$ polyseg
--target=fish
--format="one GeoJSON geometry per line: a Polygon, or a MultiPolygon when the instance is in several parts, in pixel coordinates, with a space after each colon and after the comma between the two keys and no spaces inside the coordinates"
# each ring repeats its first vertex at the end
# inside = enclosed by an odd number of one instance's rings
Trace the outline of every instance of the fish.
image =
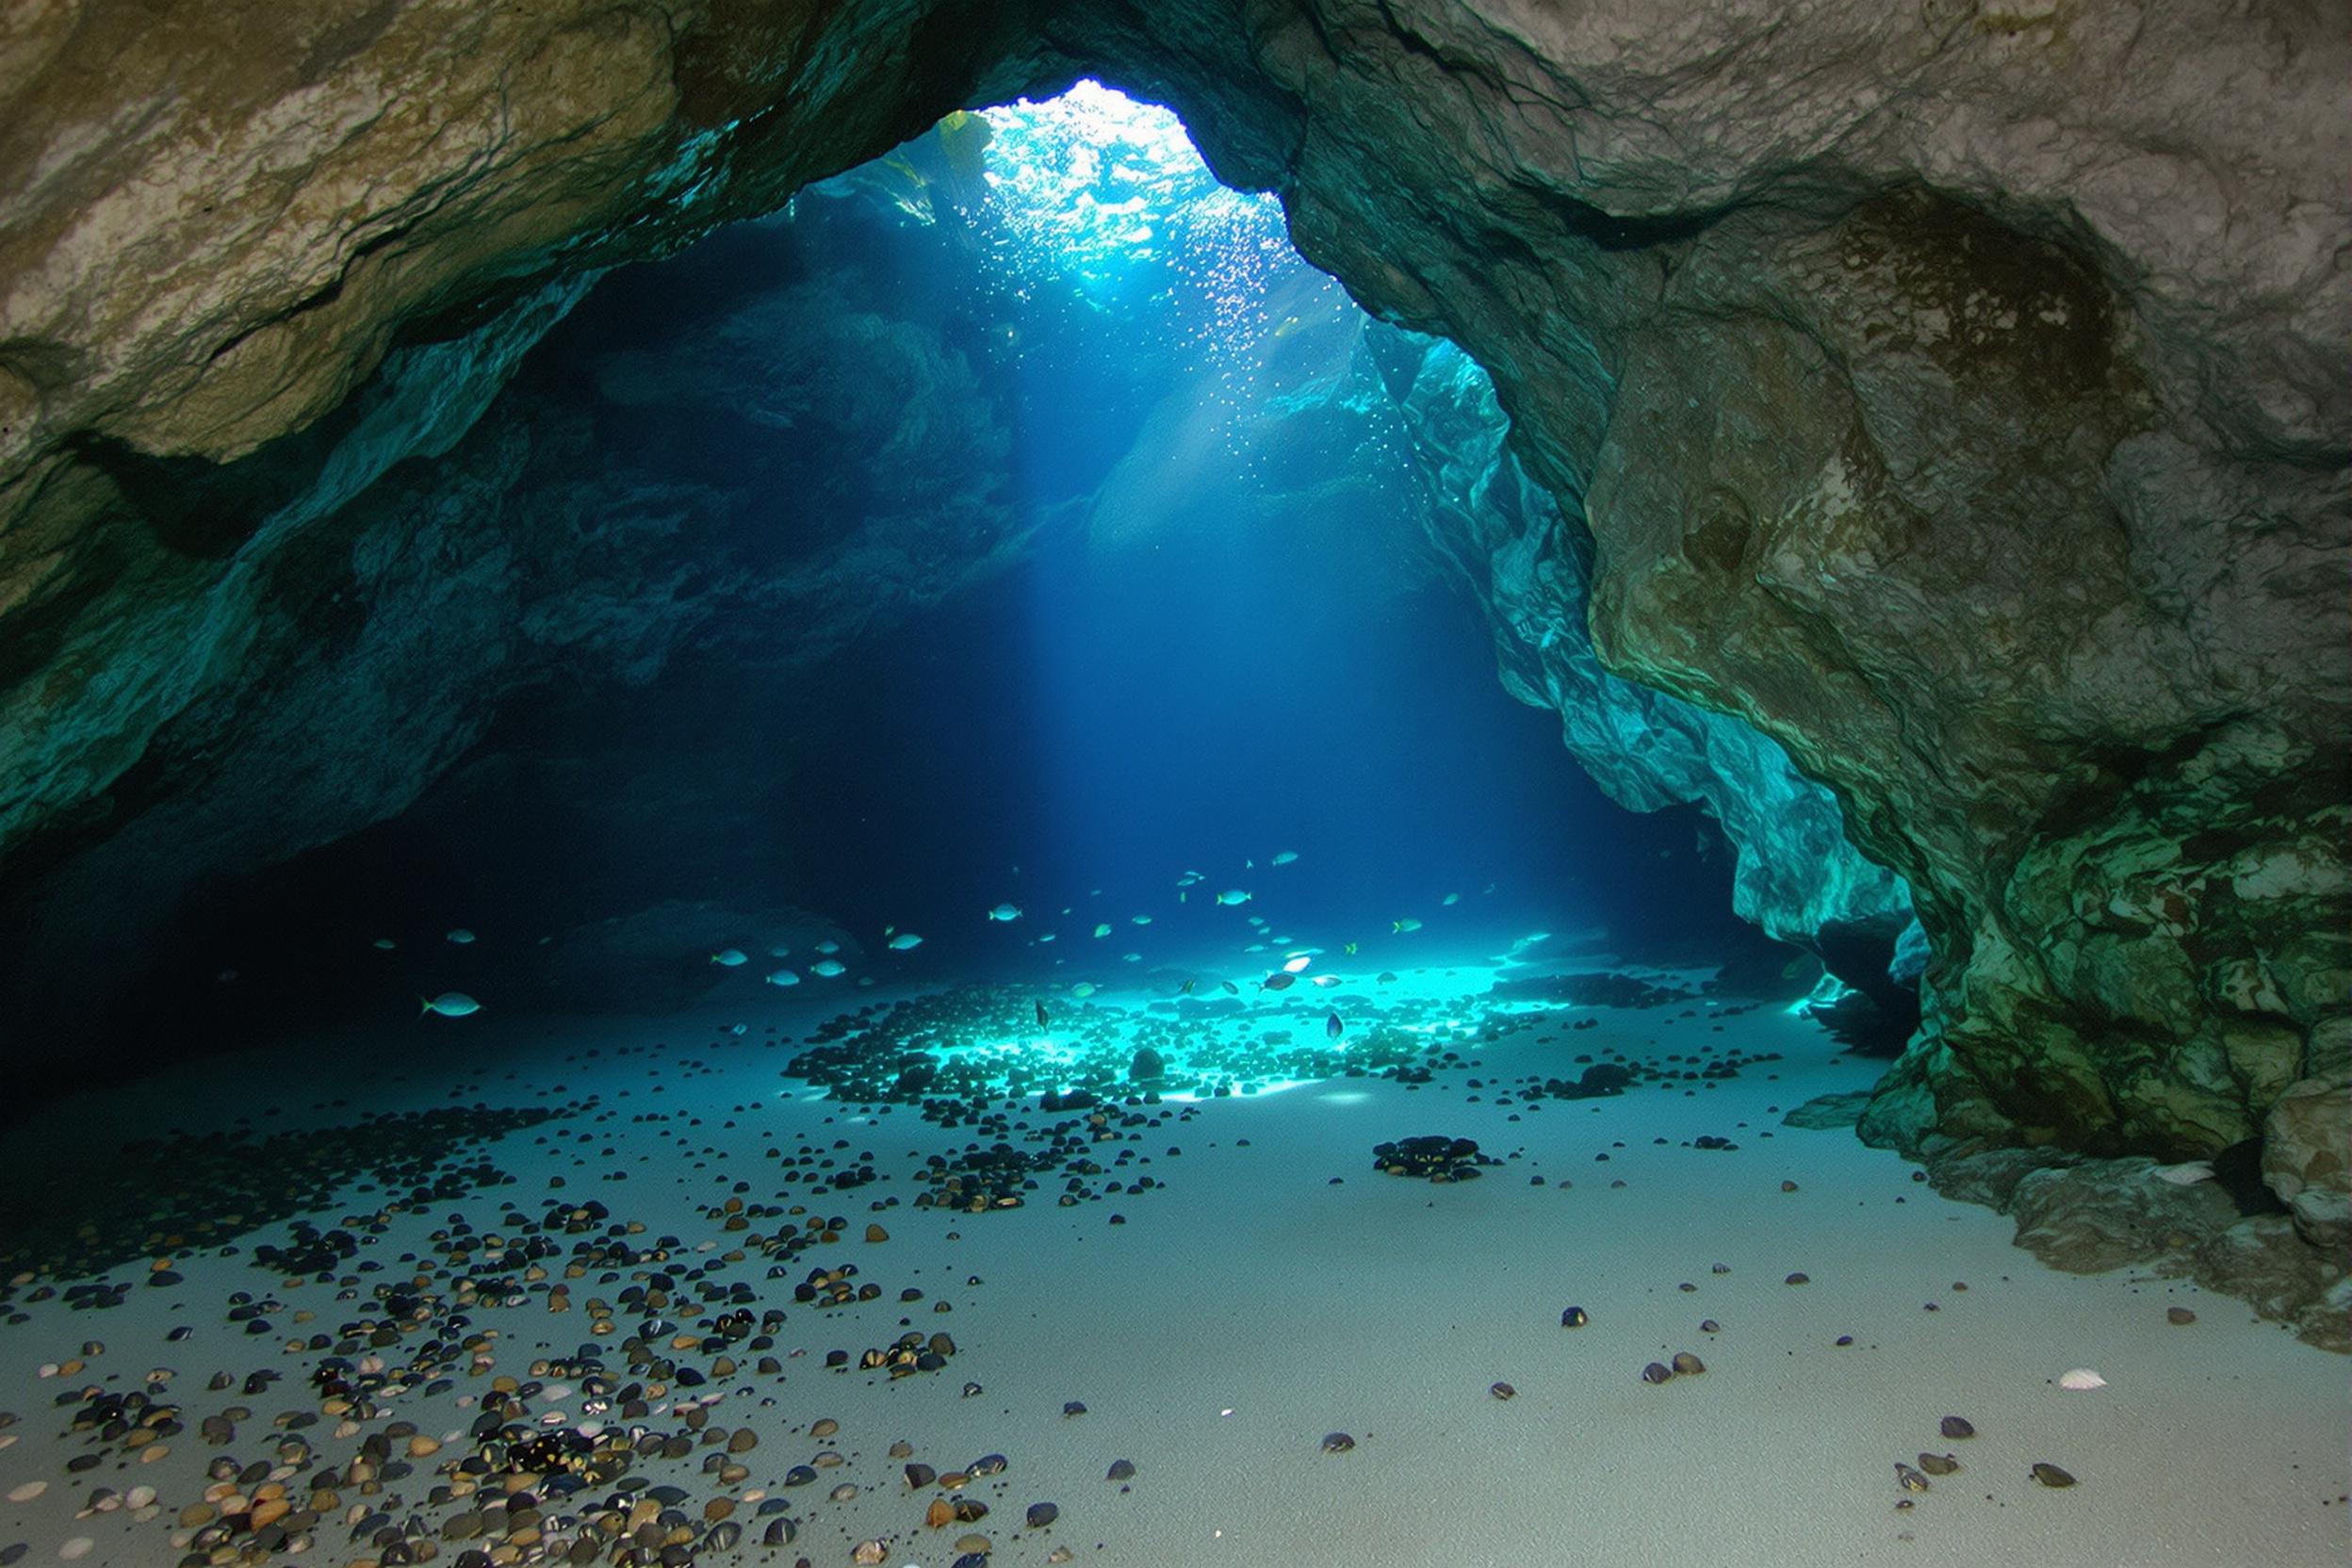
{"type": "Polygon", "coordinates": [[[781,944],[771,945],[768,951],[768,956],[780,958],[791,956],[792,950],[790,946],[781,944]]]}
{"type": "Polygon", "coordinates": [[[2066,1371],[2058,1379],[2061,1388],[2071,1391],[2092,1391],[2107,1386],[2107,1381],[2095,1371],[2085,1368],[2078,1368],[2066,1371]]]}
{"type": "Polygon", "coordinates": [[[2211,1161],[2200,1160],[2153,1168],[2150,1173],[2159,1179],[2175,1185],[2186,1186],[2215,1179],[2215,1171],[2211,1161]]]}
{"type": "Polygon", "coordinates": [[[1270,973],[1261,982],[1261,990],[1282,990],[1290,988],[1295,982],[1297,978],[1296,974],[1288,972],[1275,972],[1270,973]]]}
{"type": "Polygon", "coordinates": [[[1021,911],[1019,907],[1008,903],[1002,903],[987,911],[987,918],[992,922],[1010,922],[1021,918],[1021,911]]]}
{"type": "Polygon", "coordinates": [[[1180,994],[1186,995],[1192,994],[1195,988],[1196,980],[1188,978],[1182,983],[1180,989],[1180,994]]]}
{"type": "Polygon", "coordinates": [[[1045,1004],[1041,999],[1035,1002],[1035,1011],[1037,1025],[1041,1031],[1050,1026],[1049,1013],[1045,1004]]]}
{"type": "Polygon", "coordinates": [[[1143,956],[1135,952],[1130,952],[1122,955],[1122,961],[1131,962],[1139,962],[1143,956]]]}
{"type": "Polygon", "coordinates": [[[900,932],[890,937],[887,944],[890,949],[896,951],[908,951],[921,945],[924,939],[919,935],[909,932],[900,932]]]}
{"type": "Polygon", "coordinates": [[[1296,955],[1287,958],[1283,966],[1283,971],[1294,975],[1302,972],[1312,964],[1312,956],[1305,955],[1296,955]]]}
{"type": "Polygon", "coordinates": [[[810,972],[825,978],[837,977],[846,972],[845,966],[837,960],[827,957],[809,965],[810,972]]]}
{"type": "Polygon", "coordinates": [[[801,981],[800,974],[790,969],[779,969],[769,973],[763,977],[765,983],[780,987],[789,987],[798,985],[801,981]]]}
{"type": "Polygon", "coordinates": [[[455,928],[447,933],[447,940],[454,944],[465,945],[473,943],[476,939],[474,932],[466,928],[455,928]]]}
{"type": "Polygon", "coordinates": [[[1394,972],[1387,972],[1383,971],[1377,977],[1377,983],[1383,984],[1396,983],[1398,979],[1398,975],[1394,972]]]}
{"type": "Polygon", "coordinates": [[[1107,923],[1101,923],[1096,925],[1092,934],[1095,939],[1106,938],[1112,932],[1112,926],[1107,923]]]}
{"type": "Polygon", "coordinates": [[[1221,988],[1227,994],[1239,995],[1239,988],[1236,983],[1230,980],[1220,982],[1221,988]]]}
{"type": "Polygon", "coordinates": [[[1392,922],[1393,934],[1401,934],[1416,931],[1422,928],[1422,923],[1416,919],[1407,918],[1392,922]]]}
{"type": "Polygon", "coordinates": [[[1339,1015],[1334,1009],[1327,1017],[1325,1031],[1328,1038],[1336,1041],[1343,1036],[1344,1024],[1339,1015]]]}
{"type": "Polygon", "coordinates": [[[710,963],[729,968],[740,967],[747,962],[747,956],[740,950],[729,947],[710,955],[710,963]]]}
{"type": "Polygon", "coordinates": [[[392,951],[397,948],[397,944],[393,939],[386,938],[375,939],[372,945],[376,949],[382,951],[392,951]]]}
{"type": "Polygon", "coordinates": [[[1131,923],[1139,926],[1144,926],[1152,923],[1152,919],[1150,915],[1138,914],[1131,917],[1131,923]]]}
{"type": "Polygon", "coordinates": [[[838,955],[841,950],[840,944],[836,941],[828,939],[818,942],[813,950],[822,955],[829,956],[838,955]]]}
{"type": "Polygon", "coordinates": [[[1452,906],[1459,904],[1462,895],[1458,891],[1446,894],[1441,902],[1443,906],[1452,906]]]}
{"type": "Polygon", "coordinates": [[[1270,865],[1279,867],[1296,862],[1299,858],[1298,852],[1285,850],[1277,854],[1270,860],[1270,865]]]}
{"type": "Polygon", "coordinates": [[[1332,974],[1320,974],[1310,977],[1311,983],[1319,988],[1327,988],[1340,983],[1340,977],[1332,974]]]}
{"type": "Polygon", "coordinates": [[[430,999],[420,997],[421,1008],[419,1018],[432,1013],[450,1018],[466,1017],[481,1010],[481,1004],[467,994],[452,990],[430,999]]]}
{"type": "Polygon", "coordinates": [[[1356,941],[1348,941],[1344,946],[1344,953],[1352,956],[1358,953],[1359,945],[1356,941]]]}
{"type": "Polygon", "coordinates": [[[1238,890],[1228,890],[1217,894],[1216,902],[1220,906],[1237,906],[1250,901],[1252,895],[1250,891],[1238,890]]]}
{"type": "Polygon", "coordinates": [[[1051,942],[1056,939],[1056,933],[1047,932],[1039,935],[1036,939],[1039,943],[1051,942]]]}
{"type": "Polygon", "coordinates": [[[1070,988],[1072,994],[1082,1000],[1095,994],[1098,988],[1093,983],[1082,981],[1073,984],[1070,988]]]}

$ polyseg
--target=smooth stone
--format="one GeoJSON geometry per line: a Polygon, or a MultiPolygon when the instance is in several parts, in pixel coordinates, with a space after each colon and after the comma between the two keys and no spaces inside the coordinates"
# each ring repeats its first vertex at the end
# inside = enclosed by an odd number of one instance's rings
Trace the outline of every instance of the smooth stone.
{"type": "Polygon", "coordinates": [[[1351,1451],[1357,1445],[1351,1435],[1341,1431],[1325,1433],[1320,1445],[1322,1451],[1329,1454],[1337,1454],[1351,1451]]]}
{"type": "Polygon", "coordinates": [[[2046,1487],[2055,1488],[2070,1487],[2076,1484],[2076,1478],[2061,1467],[2045,1462],[2036,1462],[2031,1467],[2030,1473],[2032,1478],[2046,1487]]]}

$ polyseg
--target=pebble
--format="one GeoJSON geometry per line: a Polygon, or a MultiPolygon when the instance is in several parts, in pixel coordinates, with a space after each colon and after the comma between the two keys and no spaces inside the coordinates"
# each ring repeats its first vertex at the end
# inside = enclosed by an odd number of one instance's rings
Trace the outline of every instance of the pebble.
{"type": "Polygon", "coordinates": [[[1352,1436],[1343,1431],[1332,1431],[1324,1435],[1320,1445],[1322,1451],[1329,1454],[1337,1454],[1351,1451],[1357,1445],[1352,1436]]]}
{"type": "Polygon", "coordinates": [[[77,1536],[68,1540],[60,1545],[57,1555],[61,1560],[76,1560],[86,1556],[93,1550],[96,1544],[94,1539],[87,1536],[77,1536]]]}
{"type": "Polygon", "coordinates": [[[2197,1315],[2193,1310],[2183,1307],[2174,1306],[2167,1309],[2166,1315],[2168,1323],[2174,1326],[2185,1326],[2193,1324],[2197,1321],[2197,1315]]]}
{"type": "Polygon", "coordinates": [[[1948,1476],[1958,1472],[1961,1467],[1955,1456],[1947,1454],[1943,1455],[1922,1452],[1918,1457],[1918,1467],[1929,1476],[1948,1476]]]}
{"type": "Polygon", "coordinates": [[[1514,1386],[1506,1381],[1496,1381],[1490,1386],[1490,1394],[1498,1400],[1508,1400],[1515,1396],[1517,1392],[1514,1386]]]}
{"type": "Polygon", "coordinates": [[[1589,1317],[1585,1310],[1577,1306],[1570,1306],[1562,1312],[1560,1319],[1561,1327],[1578,1328],[1588,1325],[1589,1317]]]}
{"type": "Polygon", "coordinates": [[[1947,1439],[1966,1439],[1975,1436],[1975,1429],[1967,1419],[1954,1415],[1942,1416],[1939,1426],[1940,1434],[1947,1439]]]}
{"type": "Polygon", "coordinates": [[[1029,1505],[1025,1511],[1025,1525],[1031,1528],[1043,1528],[1052,1525],[1058,1517],[1058,1506],[1050,1502],[1038,1502],[1029,1505]]]}
{"type": "Polygon", "coordinates": [[[1641,1374],[1641,1380],[1655,1385],[1662,1384],[1670,1380],[1674,1375],[1673,1371],[1664,1364],[1654,1362],[1645,1365],[1641,1374]]]}
{"type": "Polygon", "coordinates": [[[1133,1478],[1136,1473],[1136,1468],[1131,1460],[1121,1459],[1113,1462],[1106,1474],[1106,1479],[1113,1481],[1125,1481],[1133,1478]]]}
{"type": "Polygon", "coordinates": [[[1792,1272],[1787,1276],[1784,1282],[1788,1285],[1802,1285],[1809,1283],[1809,1275],[1803,1272],[1792,1272]]]}
{"type": "Polygon", "coordinates": [[[2071,1487],[2076,1484],[2076,1478],[2059,1466],[2044,1462],[2036,1462],[2031,1467],[2030,1473],[2032,1478],[2046,1487],[2054,1488],[2071,1487]]]}
{"type": "Polygon", "coordinates": [[[1698,1356],[1686,1350],[1678,1352],[1672,1358],[1673,1370],[1678,1375],[1696,1375],[1706,1372],[1706,1367],[1698,1356]]]}

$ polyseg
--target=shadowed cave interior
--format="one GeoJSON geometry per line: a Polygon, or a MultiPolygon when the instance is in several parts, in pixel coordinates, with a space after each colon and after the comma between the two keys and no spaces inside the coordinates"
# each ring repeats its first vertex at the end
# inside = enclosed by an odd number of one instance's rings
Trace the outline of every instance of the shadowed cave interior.
{"type": "MultiPolygon", "coordinates": [[[[1560,1430],[1600,1411],[1655,1474],[1705,1441],[1641,1413],[1771,1346],[1854,1419],[1821,1439],[1839,1478],[1764,1511],[1722,1498],[1747,1561],[1790,1560],[1826,1515],[1853,1561],[1915,1539],[2082,1562],[2162,1528],[2179,1561],[2340,1556],[2343,1456],[2320,1451],[2347,1334],[2343,392],[2323,220],[2254,257],[2164,252],[2082,169],[2008,148],[1964,171],[1891,110],[1843,155],[1771,150],[1706,70],[1671,155],[1622,125],[1579,155],[1535,83],[1646,98],[1675,47],[1622,39],[1580,68],[1527,32],[1331,16],[1235,47],[1212,17],[1062,6],[1017,21],[736,18],[669,37],[487,22],[477,50],[532,61],[547,118],[461,180],[336,232],[337,281],[273,307],[314,213],[246,214],[213,241],[218,285],[163,274],[160,313],[108,315],[106,270],[55,266],[156,143],[126,131],[0,215],[0,269],[14,269],[0,585],[0,912],[11,1099],[5,1332],[41,1348],[21,1412],[75,1339],[257,1336],[235,1377],[93,1382],[29,1452],[136,1467],[186,1426],[241,1461],[264,1424],[287,1475],[156,1471],[0,1533],[70,1559],[256,1561],[331,1542],[339,1560],[847,1561],[1216,1560],[1205,1521],[1298,1560],[1486,1560],[1572,1544],[1553,1523],[1465,1520],[1396,1423],[1461,1390],[1560,1430]],[[1487,1284],[1473,1323],[1331,1433],[1185,1429],[1184,1366],[1222,1351],[1270,1403],[1332,1405],[1298,1347],[1373,1348],[1408,1270],[1483,1271],[1525,1244],[1544,1279],[1487,1284]],[[2238,1511],[2156,1495],[2149,1434],[2202,1421],[2213,1443],[2294,1385],[2300,1401],[2212,1481],[2238,1511]],[[1225,1465],[1299,1462],[1368,1470],[1344,1526],[1227,1495],[1225,1465]],[[2005,1432],[2003,1517],[1932,1518],[1978,1429],[2005,1432]],[[1550,1336],[1633,1332],[1606,1369],[1528,1362],[1527,1315],[1550,1336]],[[1877,1354],[1947,1369],[1913,1413],[1877,1354]],[[1161,1350],[1121,1364],[1100,1324],[1122,1311],[1161,1350]],[[813,1397],[872,1452],[825,1447],[813,1397]],[[1105,1217],[1135,1250],[1088,1259],[1105,1217]]],[[[2213,96],[2264,73],[2290,109],[2328,48],[2270,22],[2292,47],[2228,46],[2141,104],[2071,103],[2093,139],[2167,114],[2237,158],[2213,96]]],[[[1969,76],[2009,42],[1952,34],[1903,90],[1947,116],[2080,96],[2103,34],[1998,90],[1969,76]]],[[[395,6],[381,32],[321,40],[331,93],[439,56],[395,6]]],[[[1736,53],[1800,126],[1829,111],[1794,57],[1747,34],[1736,53]]],[[[55,106],[33,91],[8,111],[27,147],[55,106]]],[[[1751,1377],[1724,1436],[1772,1418],[1751,1377]]]]}

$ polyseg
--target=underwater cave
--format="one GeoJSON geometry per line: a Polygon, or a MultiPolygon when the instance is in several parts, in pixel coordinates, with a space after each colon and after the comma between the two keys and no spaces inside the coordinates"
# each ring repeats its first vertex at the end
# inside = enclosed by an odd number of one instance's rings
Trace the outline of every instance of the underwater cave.
{"type": "Polygon", "coordinates": [[[2322,1564],[2352,1556],[2345,1367],[2352,1342],[2352,722],[2351,37],[2290,7],[1990,10],[1265,3],[315,5],[296,14],[90,1],[24,19],[0,68],[0,1563],[1049,1564],[1997,1561],[2322,1564]]]}

